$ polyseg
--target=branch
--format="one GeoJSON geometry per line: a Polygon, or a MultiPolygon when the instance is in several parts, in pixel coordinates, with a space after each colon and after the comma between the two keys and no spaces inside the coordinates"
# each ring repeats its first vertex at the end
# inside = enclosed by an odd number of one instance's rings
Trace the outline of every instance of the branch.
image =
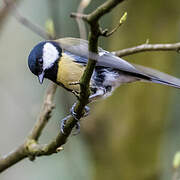
{"type": "Polygon", "coordinates": [[[32,31],[36,34],[43,38],[44,39],[54,39],[54,36],[53,36],[49,33],[45,31],[39,26],[33,23],[28,19],[22,15],[21,14],[18,10],[15,4],[12,4],[14,12],[14,14],[17,20],[22,24],[32,31]]]}
{"type": "Polygon", "coordinates": [[[4,5],[0,10],[0,30],[1,28],[2,23],[3,25],[4,20],[7,16],[9,14],[10,10],[13,10],[15,16],[18,21],[29,29],[34,32],[40,36],[44,39],[53,39],[53,36],[47,32],[39,26],[33,23],[28,19],[26,18],[22,15],[21,14],[18,10],[15,3],[19,0],[3,0],[4,4],[4,5]]]}
{"type": "Polygon", "coordinates": [[[115,55],[121,57],[134,54],[137,53],[151,51],[175,51],[179,52],[180,50],[180,42],[176,43],[170,44],[144,44],[137,46],[121,50],[114,52],[115,55]]]}
{"type": "MultiPolygon", "coordinates": [[[[58,147],[60,147],[66,142],[74,126],[76,125],[77,121],[71,116],[72,115],[68,116],[68,119],[64,128],[64,130],[65,134],[59,133],[55,139],[55,140],[50,143],[51,144],[41,146],[35,143],[37,142],[31,141],[28,144],[28,152],[35,156],[49,155],[57,152],[57,149],[62,149],[58,147]]],[[[88,100],[90,92],[89,88],[89,84],[95,65],[96,61],[90,59],[82,77],[80,83],[81,92],[80,93],[80,98],[75,108],[75,110],[79,119],[83,116],[83,111],[85,106],[88,102],[88,100]]],[[[89,42],[89,49],[92,53],[93,52],[97,53],[97,42],[99,35],[99,30],[100,32],[99,26],[97,18],[96,20],[91,20],[89,21],[91,32],[90,31],[89,42]]],[[[110,6],[108,8],[107,3],[105,3],[107,10],[108,13],[110,8],[112,7],[110,6]]],[[[91,14],[89,14],[87,18],[91,19],[91,14]]],[[[121,2],[122,1],[118,2],[117,3],[117,4],[121,2]]],[[[111,5],[111,1],[109,1],[111,5]]],[[[104,8],[104,6],[101,7],[104,8]]]]}
{"type": "Polygon", "coordinates": [[[88,21],[91,22],[91,23],[96,21],[97,22],[101,17],[109,12],[116,6],[120,3],[124,1],[125,0],[109,0],[107,1],[96,9],[96,10],[91,13],[88,18],[88,21]]]}
{"type": "MultiPolygon", "coordinates": [[[[62,149],[62,145],[65,144],[73,128],[77,122],[71,115],[69,115],[64,130],[65,134],[59,133],[55,139],[48,144],[41,145],[37,142],[41,134],[43,129],[47,123],[51,116],[51,113],[54,107],[53,100],[57,86],[55,84],[51,83],[45,95],[41,111],[38,119],[29,135],[23,144],[18,147],[17,149],[10,153],[0,159],[0,172],[1,172],[23,159],[28,157],[32,160],[34,160],[36,156],[42,156],[51,154],[56,153],[62,149]]],[[[89,23],[90,27],[89,44],[89,51],[94,53],[98,53],[98,39],[102,32],[99,26],[98,20],[105,14],[109,12],[113,8],[123,0],[109,0],[99,7],[94,11],[90,14],[87,15],[78,13],[73,13],[70,15],[77,18],[81,18],[89,23]]],[[[97,62],[92,59],[88,59],[88,63],[80,82],[80,87],[81,91],[79,100],[75,108],[75,112],[76,112],[79,119],[83,116],[84,106],[88,103],[88,99],[90,94],[89,84],[93,71],[97,62]]],[[[180,42],[175,44],[159,44],[155,45],[149,44],[145,44],[135,47],[115,52],[116,55],[121,56],[129,55],[134,53],[146,51],[165,50],[174,50],[179,51],[180,47],[180,42]]],[[[16,15],[18,20],[24,25],[36,33],[40,35],[45,38],[50,37],[48,38],[53,38],[52,34],[48,36],[41,35],[47,33],[43,30],[41,34],[41,29],[32,23],[21,15],[16,11],[16,15]]]]}
{"type": "MultiPolygon", "coordinates": [[[[1,158],[0,159],[0,172],[1,172],[23,159],[28,157],[32,160],[34,160],[36,156],[49,155],[63,149],[60,147],[66,143],[67,139],[69,136],[74,126],[77,124],[77,120],[69,114],[64,130],[65,134],[59,133],[53,141],[46,145],[40,145],[37,141],[40,136],[43,129],[47,123],[51,116],[52,109],[54,108],[53,99],[56,89],[56,85],[51,83],[46,93],[41,111],[40,116],[28,137],[23,144],[19,146],[16,150],[1,158]]],[[[100,35],[100,30],[98,21],[100,17],[107,13],[114,7],[119,4],[122,0],[116,1],[118,0],[109,0],[89,15],[85,15],[87,19],[90,26],[89,44],[89,48],[90,52],[98,53],[98,38],[100,35]]],[[[88,59],[88,63],[80,82],[80,87],[81,91],[80,94],[80,98],[75,108],[75,112],[76,112],[79,119],[83,116],[84,106],[88,103],[88,99],[90,94],[89,84],[96,62],[92,59],[88,59]]],[[[31,26],[28,19],[28,24],[23,21],[22,25],[27,25],[29,29],[31,26]]],[[[23,18],[20,16],[21,20],[23,18]]]]}
{"type": "Polygon", "coordinates": [[[39,140],[38,139],[42,130],[49,119],[51,115],[52,110],[54,107],[53,102],[52,104],[53,99],[56,89],[56,85],[52,83],[51,83],[48,88],[46,94],[44,98],[43,107],[40,113],[40,116],[35,125],[32,131],[26,141],[15,150],[11,152],[5,156],[0,158],[0,172],[1,172],[11,166],[18,162],[26,157],[28,157],[31,153],[30,154],[27,150],[29,139],[39,140]]]}
{"type": "MultiPolygon", "coordinates": [[[[35,148],[37,151],[37,146],[33,146],[38,143],[36,142],[40,136],[43,129],[47,123],[51,116],[51,113],[54,107],[53,101],[53,97],[54,97],[57,85],[53,84],[55,83],[50,83],[49,87],[47,89],[44,99],[41,112],[40,113],[39,117],[32,130],[24,143],[17,148],[13,151],[3,157],[0,158],[0,172],[1,172],[18,162],[23,159],[27,157],[30,157],[33,161],[34,152],[35,148]]],[[[16,13],[17,18],[20,18],[21,23],[30,29],[34,32],[40,34],[44,33],[45,31],[40,29],[39,27],[35,25],[27,19],[25,18],[17,12],[17,9],[14,9],[16,13]]],[[[49,32],[47,32],[47,37],[54,38],[53,31],[49,32]]],[[[11,8],[16,8],[15,3],[14,5],[12,1],[11,8]]],[[[43,144],[41,152],[45,146],[43,144]]],[[[51,28],[52,30],[52,25],[51,28]]]]}
{"type": "Polygon", "coordinates": [[[29,139],[33,139],[37,141],[40,136],[43,129],[47,123],[48,121],[51,117],[51,113],[55,106],[52,102],[53,102],[53,99],[56,91],[57,85],[53,84],[55,83],[50,83],[49,87],[47,88],[43,103],[41,113],[40,111],[39,117],[32,130],[28,137],[29,139]]]}
{"type": "MultiPolygon", "coordinates": [[[[87,36],[85,24],[82,20],[83,19],[77,18],[76,19],[78,26],[80,34],[80,38],[83,39],[87,39],[87,36]]],[[[77,12],[77,13],[82,14],[87,6],[88,6],[91,1],[92,0],[81,0],[81,1],[78,7],[77,12]]]]}
{"type": "MultiPolygon", "coordinates": [[[[111,11],[113,7],[117,6],[117,5],[123,1],[124,0],[109,0],[100,6],[94,11],[90,14],[86,15],[77,13],[72,13],[70,17],[81,18],[85,21],[90,25],[89,42],[89,51],[96,54],[98,53],[98,38],[101,34],[101,30],[99,26],[99,19],[105,14],[111,11]]],[[[75,111],[77,115],[78,120],[79,119],[83,116],[83,112],[84,108],[88,103],[88,101],[90,93],[89,85],[92,74],[96,64],[96,61],[90,58],[88,61],[86,68],[80,81],[80,97],[75,107],[75,111]]],[[[74,119],[73,117],[73,121],[77,121],[74,119]]]]}
{"type": "Polygon", "coordinates": [[[109,32],[108,33],[108,29],[103,30],[101,33],[102,36],[107,37],[111,36],[114,32],[116,32],[121,25],[126,21],[127,17],[127,13],[126,11],[120,19],[119,22],[114,29],[113,29],[109,32]]]}
{"type": "Polygon", "coordinates": [[[5,19],[8,15],[12,8],[12,5],[16,2],[18,1],[16,0],[4,0],[4,4],[0,10],[0,29],[2,29],[2,24],[3,24],[5,19]]]}

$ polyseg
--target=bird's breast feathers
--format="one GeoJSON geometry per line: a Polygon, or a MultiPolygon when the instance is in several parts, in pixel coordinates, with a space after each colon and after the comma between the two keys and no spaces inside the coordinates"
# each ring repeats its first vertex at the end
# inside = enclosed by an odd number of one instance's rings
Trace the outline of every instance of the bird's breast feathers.
{"type": "Polygon", "coordinates": [[[70,83],[79,82],[81,77],[82,77],[85,67],[83,65],[76,63],[72,57],[64,53],[62,53],[62,55],[58,64],[57,83],[61,83],[68,89],[80,92],[80,88],[79,85],[73,85],[70,83]]]}

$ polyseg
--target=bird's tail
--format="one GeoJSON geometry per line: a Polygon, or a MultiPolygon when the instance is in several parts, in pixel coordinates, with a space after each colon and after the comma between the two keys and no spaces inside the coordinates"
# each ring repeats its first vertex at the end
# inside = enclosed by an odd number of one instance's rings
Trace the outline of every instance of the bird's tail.
{"type": "MultiPolygon", "coordinates": [[[[173,87],[178,88],[180,89],[180,79],[177,78],[167,74],[161,72],[153,69],[149,68],[139,65],[135,65],[133,64],[136,68],[137,69],[141,72],[151,78],[148,81],[150,81],[154,83],[162,84],[165,85],[173,87]]],[[[145,79],[146,82],[147,80],[145,79]]]]}

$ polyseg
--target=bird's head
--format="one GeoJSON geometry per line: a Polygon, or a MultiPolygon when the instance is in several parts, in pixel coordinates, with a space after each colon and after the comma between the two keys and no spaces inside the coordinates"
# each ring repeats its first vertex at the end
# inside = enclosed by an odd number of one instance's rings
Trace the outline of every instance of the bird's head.
{"type": "Polygon", "coordinates": [[[37,76],[38,76],[39,81],[42,85],[44,77],[48,78],[55,81],[55,77],[57,72],[57,63],[59,60],[61,56],[62,52],[62,50],[60,46],[57,42],[51,41],[43,41],[45,42],[41,42],[34,47],[30,53],[29,57],[28,58],[28,65],[31,72],[37,76]]]}

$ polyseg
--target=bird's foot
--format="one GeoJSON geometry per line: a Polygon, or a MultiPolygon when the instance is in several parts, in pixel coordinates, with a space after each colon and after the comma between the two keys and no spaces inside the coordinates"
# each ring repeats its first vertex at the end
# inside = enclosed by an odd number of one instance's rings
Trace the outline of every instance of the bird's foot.
{"type": "MultiPolygon", "coordinates": [[[[72,115],[68,115],[68,116],[62,119],[61,121],[61,125],[60,129],[63,135],[64,134],[65,135],[66,134],[65,130],[65,126],[67,121],[71,116],[72,115]]],[[[75,126],[76,130],[75,134],[74,132],[73,135],[78,135],[80,132],[80,125],[79,121],[77,121],[75,126]]]]}
{"type": "Polygon", "coordinates": [[[85,112],[83,116],[83,117],[87,117],[89,115],[90,109],[88,106],[85,106],[84,111],[85,109],[85,112]]]}
{"type": "Polygon", "coordinates": [[[78,92],[74,90],[70,91],[75,95],[78,100],[80,99],[80,95],[79,92],[78,92]]]}
{"type": "Polygon", "coordinates": [[[75,109],[75,107],[77,103],[74,103],[70,110],[70,112],[73,118],[77,121],[75,127],[76,130],[74,134],[73,132],[73,135],[78,135],[80,132],[80,128],[79,117],[78,119],[77,114],[74,109],[75,109]]]}
{"type": "MultiPolygon", "coordinates": [[[[60,128],[62,133],[65,134],[66,134],[64,130],[66,123],[66,121],[71,117],[69,116],[73,116],[73,118],[77,121],[75,126],[76,130],[76,132],[72,134],[75,135],[76,135],[80,133],[80,128],[79,117],[78,119],[77,114],[74,110],[74,109],[76,105],[76,104],[75,102],[70,110],[71,115],[68,116],[63,119],[62,120],[61,124],[61,128],[60,128]]],[[[85,112],[83,116],[84,117],[88,116],[90,109],[88,106],[85,106],[84,111],[85,109],[85,112]]]]}
{"type": "MultiPolygon", "coordinates": [[[[74,109],[77,103],[74,103],[70,111],[71,114],[77,122],[76,125],[76,132],[72,135],[76,135],[80,133],[80,125],[79,120],[80,120],[78,116],[77,118],[77,114],[74,109]]],[[[90,109],[88,106],[85,106],[84,111],[85,109],[85,112],[83,116],[83,117],[87,117],[89,113],[90,109]]]]}
{"type": "MultiPolygon", "coordinates": [[[[75,120],[79,121],[79,117],[78,119],[77,114],[74,110],[75,107],[77,103],[76,104],[75,102],[70,110],[71,115],[73,116],[75,120]]],[[[90,108],[87,106],[85,106],[84,109],[85,113],[84,111],[83,117],[87,117],[89,114],[90,108]]]]}
{"type": "Polygon", "coordinates": [[[64,130],[66,123],[66,122],[70,117],[72,115],[68,115],[68,116],[62,119],[61,122],[60,129],[62,133],[62,134],[66,134],[64,130]]]}

